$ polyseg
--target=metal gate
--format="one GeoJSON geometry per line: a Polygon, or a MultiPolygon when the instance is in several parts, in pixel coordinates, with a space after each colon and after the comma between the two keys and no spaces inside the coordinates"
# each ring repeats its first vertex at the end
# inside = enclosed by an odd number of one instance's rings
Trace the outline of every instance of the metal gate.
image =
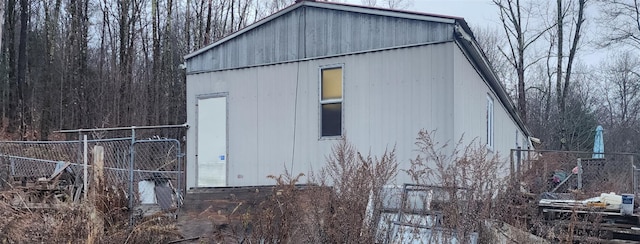
{"type": "MultiPolygon", "coordinates": [[[[157,212],[175,213],[182,203],[184,175],[183,169],[184,157],[180,140],[164,138],[136,139],[135,130],[145,128],[133,127],[126,127],[132,131],[131,137],[86,140],[87,136],[80,136],[84,139],[65,141],[0,141],[0,185],[2,189],[19,187],[33,190],[39,194],[52,192],[54,196],[43,199],[26,200],[22,205],[35,204],[53,204],[63,202],[72,202],[81,203],[87,192],[87,181],[90,177],[93,159],[92,150],[96,145],[104,148],[104,175],[108,190],[116,194],[125,195],[132,225],[137,215],[145,215],[157,212]]],[[[91,130],[75,130],[80,134],[91,130]]]]}

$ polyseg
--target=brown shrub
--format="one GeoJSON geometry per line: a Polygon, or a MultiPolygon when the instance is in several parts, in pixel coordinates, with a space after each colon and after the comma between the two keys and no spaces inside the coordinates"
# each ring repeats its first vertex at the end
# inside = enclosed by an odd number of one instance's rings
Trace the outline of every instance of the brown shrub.
{"type": "MultiPolygon", "coordinates": [[[[88,237],[91,211],[90,206],[86,204],[62,203],[43,205],[39,208],[29,207],[24,203],[13,205],[14,200],[22,189],[11,189],[0,192],[0,243],[85,243],[88,237]]],[[[139,220],[135,226],[129,226],[129,212],[125,195],[114,189],[106,192],[105,196],[100,198],[105,200],[102,204],[98,204],[97,208],[101,210],[98,215],[104,219],[104,235],[98,237],[99,243],[161,243],[180,238],[173,219],[164,215],[152,216],[139,220]]]]}
{"type": "Polygon", "coordinates": [[[373,217],[368,214],[367,209],[372,206],[379,206],[382,198],[382,187],[390,181],[397,173],[397,163],[395,157],[395,150],[385,151],[380,158],[369,156],[362,156],[346,139],[333,146],[332,153],[327,159],[327,166],[320,171],[319,175],[310,175],[308,184],[298,185],[299,181],[303,174],[293,177],[285,170],[285,174],[278,176],[269,176],[277,182],[272,195],[268,200],[261,203],[258,209],[251,213],[251,217],[246,224],[250,232],[250,238],[258,242],[273,243],[374,243],[376,224],[373,217]]]}
{"type": "Polygon", "coordinates": [[[503,162],[500,162],[498,154],[490,153],[485,146],[480,144],[473,140],[468,144],[463,146],[461,138],[452,148],[447,144],[440,144],[434,140],[434,132],[429,132],[422,129],[418,134],[416,145],[419,155],[411,163],[411,167],[406,171],[416,184],[423,185],[435,185],[441,190],[436,192],[428,199],[424,199],[424,202],[433,202],[433,209],[442,212],[443,216],[442,227],[453,231],[460,242],[467,243],[469,234],[478,231],[483,220],[492,218],[496,207],[494,200],[499,193],[505,189],[506,179],[500,178],[500,169],[504,168],[503,162]]]}

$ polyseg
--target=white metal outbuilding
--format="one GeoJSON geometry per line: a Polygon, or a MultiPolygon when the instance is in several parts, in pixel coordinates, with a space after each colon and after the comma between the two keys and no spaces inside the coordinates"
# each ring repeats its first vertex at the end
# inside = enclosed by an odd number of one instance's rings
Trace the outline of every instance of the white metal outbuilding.
{"type": "MultiPolygon", "coordinates": [[[[186,56],[187,78],[187,112],[190,129],[187,134],[187,188],[200,187],[268,185],[275,183],[266,176],[282,174],[286,168],[293,174],[316,171],[323,167],[332,146],[345,135],[359,150],[377,155],[395,146],[401,168],[409,168],[409,159],[415,158],[415,139],[420,129],[437,130],[437,139],[443,143],[457,141],[462,135],[469,141],[474,138],[489,145],[492,151],[507,157],[510,149],[528,146],[529,133],[518,116],[514,106],[493,72],[465,21],[461,18],[323,2],[301,1],[207,47],[186,56]]],[[[400,184],[409,180],[401,171],[395,181],[400,184]]]]}

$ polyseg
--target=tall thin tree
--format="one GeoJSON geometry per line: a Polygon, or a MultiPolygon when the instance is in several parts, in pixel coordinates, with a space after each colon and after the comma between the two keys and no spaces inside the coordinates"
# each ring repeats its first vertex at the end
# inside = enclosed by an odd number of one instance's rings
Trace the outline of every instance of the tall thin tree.
{"type": "Polygon", "coordinates": [[[526,79],[525,74],[527,69],[540,59],[528,60],[525,57],[527,50],[553,26],[547,26],[536,30],[528,29],[528,14],[520,0],[493,0],[493,3],[498,7],[500,14],[500,18],[508,44],[509,45],[507,51],[501,48],[501,52],[507,59],[516,72],[517,76],[517,102],[519,114],[522,119],[527,123],[526,86],[526,79]]]}
{"type": "Polygon", "coordinates": [[[586,5],[586,0],[578,0],[577,18],[575,21],[575,29],[571,40],[569,53],[566,59],[566,66],[564,66],[565,55],[563,48],[563,43],[565,19],[568,15],[569,8],[563,8],[562,0],[557,0],[556,5],[557,3],[557,50],[556,97],[560,119],[560,142],[562,150],[568,150],[567,143],[568,138],[567,131],[567,112],[566,108],[567,101],[567,97],[570,92],[571,86],[571,78],[573,65],[580,42],[582,27],[585,20],[584,16],[584,12],[586,5]]]}

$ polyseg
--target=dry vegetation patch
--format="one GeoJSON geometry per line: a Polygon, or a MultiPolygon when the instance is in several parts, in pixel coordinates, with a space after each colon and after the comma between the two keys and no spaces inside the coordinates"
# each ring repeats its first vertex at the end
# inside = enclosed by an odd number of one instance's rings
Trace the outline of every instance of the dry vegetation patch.
{"type": "MultiPolygon", "coordinates": [[[[63,203],[34,205],[21,202],[16,203],[15,198],[21,193],[13,189],[6,189],[0,192],[0,239],[0,243],[86,243],[89,232],[91,208],[88,204],[63,203]]],[[[126,207],[126,201],[122,200],[122,195],[111,194],[104,197],[105,202],[98,204],[99,214],[104,221],[104,228],[103,235],[97,237],[98,243],[162,243],[182,238],[175,225],[175,219],[163,214],[138,219],[135,226],[129,226],[129,212],[126,207]]]]}

